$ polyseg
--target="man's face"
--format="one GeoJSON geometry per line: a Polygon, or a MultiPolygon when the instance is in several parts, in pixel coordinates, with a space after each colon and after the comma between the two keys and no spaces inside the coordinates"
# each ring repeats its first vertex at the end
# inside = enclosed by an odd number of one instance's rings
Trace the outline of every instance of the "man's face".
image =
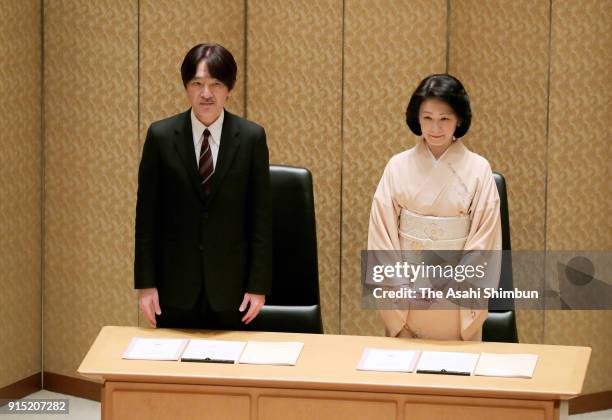
{"type": "Polygon", "coordinates": [[[207,67],[206,62],[203,60],[198,63],[194,77],[187,83],[186,92],[189,101],[196,116],[204,125],[209,126],[219,117],[229,96],[229,90],[227,86],[219,80],[211,77],[207,67]]]}

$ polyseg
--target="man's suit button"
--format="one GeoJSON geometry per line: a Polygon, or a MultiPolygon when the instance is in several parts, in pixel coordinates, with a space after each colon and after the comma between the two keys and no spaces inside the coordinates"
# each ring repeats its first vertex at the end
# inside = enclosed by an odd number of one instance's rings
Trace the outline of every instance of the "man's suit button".
{"type": "Polygon", "coordinates": [[[200,251],[204,251],[204,245],[200,244],[199,243],[199,247],[200,251]]]}
{"type": "Polygon", "coordinates": [[[203,211],[202,216],[204,219],[208,219],[208,212],[204,212],[203,211]]]}

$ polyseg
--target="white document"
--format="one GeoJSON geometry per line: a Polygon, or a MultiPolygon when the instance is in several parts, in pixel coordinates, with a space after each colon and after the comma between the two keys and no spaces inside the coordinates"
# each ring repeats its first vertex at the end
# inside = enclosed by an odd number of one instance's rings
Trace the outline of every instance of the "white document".
{"type": "Polygon", "coordinates": [[[144,338],[134,337],[130,342],[129,346],[122,356],[123,359],[148,360],[162,360],[177,361],[180,357],[189,340],[185,339],[144,338]]]}
{"type": "Polygon", "coordinates": [[[413,372],[415,368],[418,358],[421,352],[417,350],[397,350],[385,349],[365,348],[362,354],[361,359],[357,367],[358,370],[379,371],[404,372],[413,372]]]}
{"type": "Polygon", "coordinates": [[[531,354],[502,354],[482,353],[479,360],[474,374],[481,376],[509,377],[516,378],[532,378],[539,355],[531,354]]]}
{"type": "Polygon", "coordinates": [[[304,343],[300,342],[268,342],[248,341],[246,346],[239,360],[239,363],[250,364],[281,365],[295,365],[303,347],[304,343]]]}
{"type": "Polygon", "coordinates": [[[236,363],[240,356],[247,342],[239,341],[216,340],[196,339],[190,340],[181,357],[181,361],[205,362],[218,363],[236,363]]]}
{"type": "Polygon", "coordinates": [[[479,354],[475,353],[449,352],[431,351],[423,351],[417,365],[417,373],[437,373],[453,375],[471,375],[474,371],[476,365],[479,358],[479,354]]]}

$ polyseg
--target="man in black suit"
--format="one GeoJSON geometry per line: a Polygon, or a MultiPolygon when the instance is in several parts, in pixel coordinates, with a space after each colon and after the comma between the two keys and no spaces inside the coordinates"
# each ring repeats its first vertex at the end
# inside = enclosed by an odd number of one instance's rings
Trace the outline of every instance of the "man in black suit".
{"type": "Polygon", "coordinates": [[[201,44],[192,48],[185,57],[181,67],[181,75],[191,110],[151,124],[146,137],[139,169],[135,238],[135,288],[139,290],[140,309],[152,326],[193,328],[243,329],[256,317],[271,287],[272,229],[269,178],[269,162],[265,131],[259,125],[225,111],[224,106],[236,80],[237,66],[231,53],[220,45],[201,44]]]}

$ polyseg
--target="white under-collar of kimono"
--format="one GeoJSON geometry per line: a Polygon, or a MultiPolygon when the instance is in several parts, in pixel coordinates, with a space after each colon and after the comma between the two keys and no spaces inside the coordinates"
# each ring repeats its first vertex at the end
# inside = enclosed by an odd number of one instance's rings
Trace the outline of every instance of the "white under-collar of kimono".
{"type": "Polygon", "coordinates": [[[451,143],[451,144],[437,160],[427,145],[425,140],[426,139],[422,138],[418,145],[419,152],[425,154],[429,156],[433,164],[436,165],[438,162],[452,160],[456,156],[460,155],[465,151],[465,146],[462,141],[458,140],[451,143]]]}

